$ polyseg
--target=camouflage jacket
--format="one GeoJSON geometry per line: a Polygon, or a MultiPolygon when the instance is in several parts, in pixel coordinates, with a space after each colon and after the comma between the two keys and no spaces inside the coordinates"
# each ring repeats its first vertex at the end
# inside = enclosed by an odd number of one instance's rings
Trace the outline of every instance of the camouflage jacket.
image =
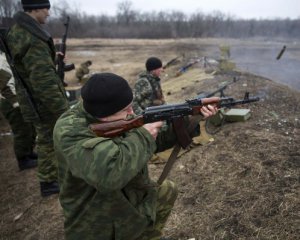
{"type": "MultiPolygon", "coordinates": [[[[36,110],[38,112],[41,122],[50,118],[55,119],[59,117],[62,113],[68,109],[68,103],[62,83],[56,72],[55,63],[55,50],[52,38],[44,29],[42,29],[40,24],[27,14],[23,12],[19,12],[14,15],[16,23],[8,32],[6,40],[17,70],[19,74],[27,86],[36,110]]],[[[33,112],[25,98],[24,89],[16,78],[16,90],[19,102],[24,119],[30,119],[33,112]]]]}
{"type": "Polygon", "coordinates": [[[144,72],[139,75],[139,78],[135,84],[133,89],[134,93],[133,109],[136,114],[141,114],[142,112],[146,107],[160,105],[164,104],[165,102],[160,82],[160,78],[154,76],[150,73],[148,72],[144,72]]]}
{"type": "Polygon", "coordinates": [[[84,77],[84,75],[89,73],[89,69],[86,62],[85,62],[81,64],[79,68],[76,69],[76,77],[79,81],[80,80],[84,77]]]}
{"type": "Polygon", "coordinates": [[[157,184],[149,178],[147,163],[155,151],[160,151],[170,147],[175,143],[175,136],[171,128],[159,135],[156,145],[151,135],[143,128],[133,129],[122,136],[111,139],[98,137],[87,127],[91,123],[99,121],[84,111],[81,101],[74,107],[63,114],[56,123],[54,130],[54,145],[58,161],[58,179],[60,186],[60,202],[63,208],[65,219],[65,234],[67,240],[84,239],[89,240],[93,239],[102,240],[134,240],[144,231],[146,226],[154,223],[156,213],[157,184]]]}
{"type": "Polygon", "coordinates": [[[14,79],[12,76],[12,73],[8,64],[6,60],[5,54],[0,52],[0,97],[3,97],[9,101],[12,106],[17,107],[18,105],[17,98],[15,90],[15,86],[14,79]]]}

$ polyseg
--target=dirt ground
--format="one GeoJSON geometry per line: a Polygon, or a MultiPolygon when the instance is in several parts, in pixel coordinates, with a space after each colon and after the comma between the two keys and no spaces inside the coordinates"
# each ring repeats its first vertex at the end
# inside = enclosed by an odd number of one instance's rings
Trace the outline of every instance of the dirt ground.
{"type": "MultiPolygon", "coordinates": [[[[109,71],[124,76],[132,86],[138,73],[144,69],[144,62],[148,56],[157,56],[166,62],[180,55],[176,64],[166,69],[161,81],[168,103],[177,103],[196,96],[200,92],[210,92],[234,79],[239,80],[227,87],[225,94],[239,99],[243,97],[245,91],[249,91],[251,96],[259,96],[261,101],[241,107],[251,109],[251,118],[244,122],[226,123],[214,134],[210,136],[210,142],[206,144],[194,145],[178,158],[168,178],[176,182],[179,188],[179,195],[164,232],[166,236],[181,240],[194,239],[198,240],[227,239],[260,239],[293,240],[300,239],[300,149],[300,96],[299,92],[259,76],[244,72],[234,71],[218,72],[217,63],[209,58],[219,59],[218,47],[223,42],[214,39],[198,40],[94,40],[88,39],[82,40],[70,39],[68,49],[68,60],[77,66],[85,60],[92,60],[91,72],[109,71]],[[176,71],[183,65],[196,58],[200,61],[179,77],[175,76],[176,71]],[[204,56],[208,57],[205,63],[204,56]]],[[[57,195],[46,198],[41,198],[35,169],[19,172],[12,148],[12,138],[9,127],[1,115],[0,118],[0,240],[12,239],[41,240],[63,239],[63,217],[57,195]]],[[[165,165],[161,160],[150,163],[150,170],[153,178],[157,179],[165,165]]],[[[70,85],[78,86],[72,72],[67,72],[66,78],[70,85]]]]}

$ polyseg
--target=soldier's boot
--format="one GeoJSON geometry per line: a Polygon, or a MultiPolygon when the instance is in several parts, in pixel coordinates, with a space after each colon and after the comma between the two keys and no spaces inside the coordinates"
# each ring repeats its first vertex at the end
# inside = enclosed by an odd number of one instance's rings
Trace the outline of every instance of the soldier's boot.
{"type": "Polygon", "coordinates": [[[42,197],[45,197],[50,196],[50,195],[59,193],[60,189],[59,188],[58,182],[56,181],[52,181],[54,182],[40,182],[41,193],[42,197]]]}
{"type": "Polygon", "coordinates": [[[20,171],[33,168],[37,167],[37,158],[31,158],[29,155],[22,158],[19,158],[18,160],[18,164],[20,171]]]}

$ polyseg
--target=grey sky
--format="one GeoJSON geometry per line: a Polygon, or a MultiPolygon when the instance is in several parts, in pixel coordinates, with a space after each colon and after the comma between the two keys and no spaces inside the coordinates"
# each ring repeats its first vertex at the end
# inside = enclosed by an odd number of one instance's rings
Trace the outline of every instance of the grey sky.
{"type": "MultiPolygon", "coordinates": [[[[179,10],[187,14],[197,12],[195,11],[200,11],[206,14],[210,13],[216,10],[220,11],[225,14],[229,14],[232,16],[246,19],[253,18],[259,19],[261,18],[265,19],[282,18],[289,18],[293,19],[300,18],[300,0],[132,0],[131,0],[133,10],[144,12],[158,11],[179,10]]],[[[123,2],[122,0],[68,0],[69,4],[82,12],[95,15],[103,13],[110,15],[115,15],[118,3],[123,2]]]]}

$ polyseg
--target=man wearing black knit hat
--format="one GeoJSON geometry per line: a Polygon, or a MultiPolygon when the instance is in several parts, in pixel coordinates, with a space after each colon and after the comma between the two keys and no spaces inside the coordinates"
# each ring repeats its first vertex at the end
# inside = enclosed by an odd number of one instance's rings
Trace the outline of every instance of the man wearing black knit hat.
{"type": "Polygon", "coordinates": [[[162,63],[160,59],[155,57],[151,57],[147,59],[145,64],[146,70],[139,75],[139,77],[134,86],[134,98],[133,107],[135,114],[139,114],[147,107],[151,106],[155,106],[165,104],[165,101],[161,86],[161,81],[160,76],[163,70],[162,63]]]}
{"type": "Polygon", "coordinates": [[[70,107],[68,102],[62,82],[56,72],[55,58],[56,53],[52,38],[48,32],[42,27],[49,15],[50,4],[49,0],[21,0],[24,12],[17,12],[14,17],[16,23],[10,30],[7,35],[7,43],[13,59],[15,67],[21,79],[23,84],[16,84],[16,90],[19,101],[20,108],[25,121],[34,123],[37,134],[38,172],[38,177],[40,184],[41,195],[44,197],[59,193],[59,187],[57,181],[57,161],[54,152],[52,135],[54,125],[59,116],[70,107]]]}
{"type": "MultiPolygon", "coordinates": [[[[132,104],[133,94],[126,80],[119,76],[111,73],[100,73],[92,76],[81,89],[82,102],[78,102],[74,107],[63,114],[56,123],[54,130],[54,145],[58,160],[60,193],[59,197],[65,218],[65,240],[80,239],[116,239],[129,240],[140,239],[155,240],[159,238],[176,199],[177,195],[177,188],[173,182],[166,180],[160,185],[149,178],[147,163],[157,149],[163,150],[172,146],[176,141],[176,136],[171,127],[161,132],[162,121],[143,125],[143,127],[132,129],[119,136],[113,138],[99,137],[88,128],[91,123],[111,122],[124,119],[133,114],[132,104]]],[[[205,108],[203,115],[207,117],[215,113],[213,109],[205,108]]]]}

